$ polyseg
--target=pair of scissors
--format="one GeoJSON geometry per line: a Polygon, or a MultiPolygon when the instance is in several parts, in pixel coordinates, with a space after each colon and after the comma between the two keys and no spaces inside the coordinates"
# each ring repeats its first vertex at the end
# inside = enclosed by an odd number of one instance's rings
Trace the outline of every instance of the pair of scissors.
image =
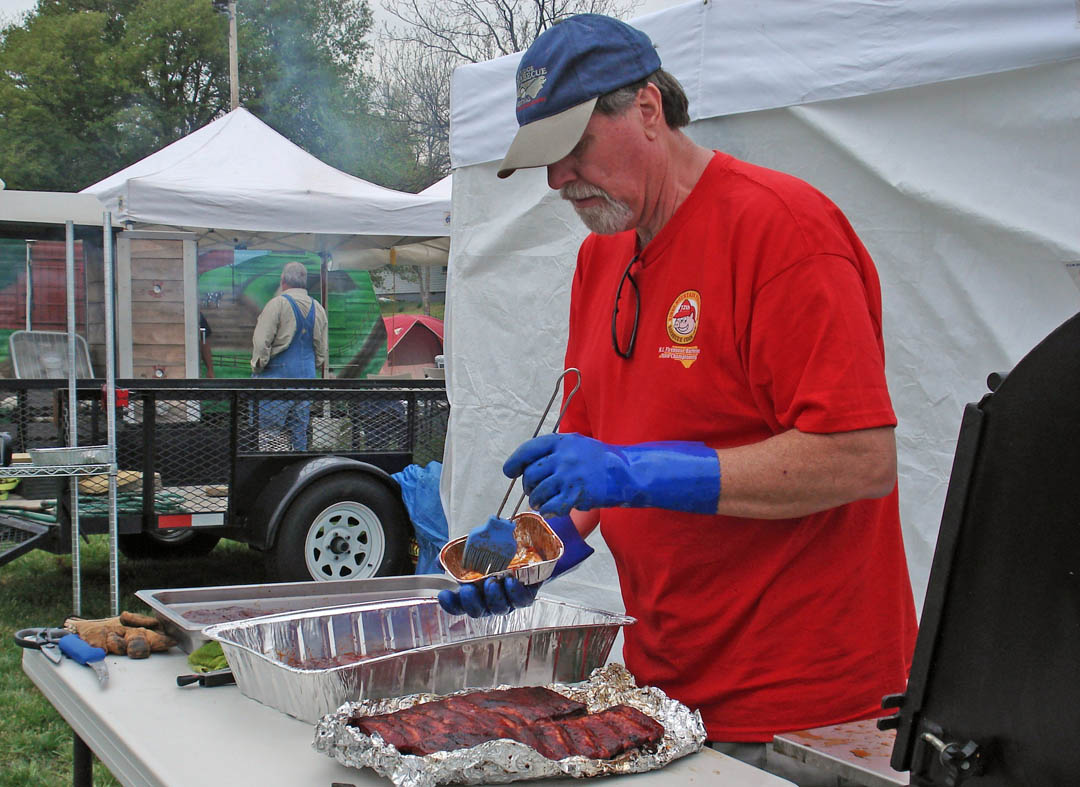
{"type": "Polygon", "coordinates": [[[63,637],[70,633],[64,629],[60,628],[34,627],[20,630],[15,632],[14,637],[17,645],[24,648],[39,649],[47,659],[55,664],[59,664],[63,656],[58,644],[63,637]]]}

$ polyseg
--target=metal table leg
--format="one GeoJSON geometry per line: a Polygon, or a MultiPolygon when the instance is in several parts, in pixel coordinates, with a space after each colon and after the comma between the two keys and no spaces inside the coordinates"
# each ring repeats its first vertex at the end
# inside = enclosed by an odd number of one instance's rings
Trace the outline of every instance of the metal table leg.
{"type": "Polygon", "coordinates": [[[91,750],[78,734],[73,732],[73,787],[93,787],[93,755],[91,750]]]}

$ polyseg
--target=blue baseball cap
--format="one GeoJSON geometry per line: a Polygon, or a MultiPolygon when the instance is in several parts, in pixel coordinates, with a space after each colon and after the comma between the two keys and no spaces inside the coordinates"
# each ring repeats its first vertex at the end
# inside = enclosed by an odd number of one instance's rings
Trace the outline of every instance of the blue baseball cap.
{"type": "Polygon", "coordinates": [[[571,152],[582,136],[598,97],[643,79],[659,69],[662,63],[647,34],[615,18],[597,14],[578,14],[561,21],[543,32],[521,57],[517,72],[517,118],[519,129],[497,173],[500,178],[508,177],[518,168],[541,167],[556,162],[571,152]]]}

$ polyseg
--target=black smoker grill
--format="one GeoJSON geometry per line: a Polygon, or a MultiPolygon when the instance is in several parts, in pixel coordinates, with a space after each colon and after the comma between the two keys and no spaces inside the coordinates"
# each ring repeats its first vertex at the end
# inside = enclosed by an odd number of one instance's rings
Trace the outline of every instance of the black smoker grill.
{"type": "Polygon", "coordinates": [[[993,392],[965,408],[906,694],[886,698],[886,707],[899,707],[897,715],[880,720],[879,727],[898,729],[890,765],[897,770],[910,770],[911,785],[970,785],[974,787],[1045,787],[1080,784],[1080,510],[1080,314],[1064,323],[1022,359],[1008,376],[992,375],[988,383],[993,392]]]}

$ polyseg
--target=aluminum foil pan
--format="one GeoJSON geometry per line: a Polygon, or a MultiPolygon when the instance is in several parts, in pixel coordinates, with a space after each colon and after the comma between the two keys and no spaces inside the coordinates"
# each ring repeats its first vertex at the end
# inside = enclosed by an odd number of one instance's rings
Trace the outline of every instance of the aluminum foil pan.
{"type": "Polygon", "coordinates": [[[467,536],[450,541],[440,551],[439,560],[446,572],[460,583],[481,582],[490,576],[513,576],[523,584],[529,585],[541,583],[550,577],[558,560],[563,554],[564,546],[560,538],[551,528],[543,517],[534,512],[524,512],[513,517],[511,521],[515,523],[514,539],[519,546],[529,546],[536,550],[544,560],[513,569],[490,573],[471,580],[464,578],[465,572],[463,565],[464,550],[467,536]]]}
{"type": "Polygon", "coordinates": [[[699,713],[672,699],[655,687],[637,688],[631,674],[619,663],[594,670],[586,682],[574,685],[548,684],[548,688],[586,704],[590,713],[621,703],[631,705],[664,725],[665,733],[655,752],[632,750],[610,760],[600,760],[577,756],[556,761],[545,758],[526,744],[504,739],[491,741],[469,748],[421,756],[401,754],[378,735],[369,736],[348,725],[347,720],[355,712],[366,714],[388,713],[423,702],[440,699],[439,695],[419,694],[391,699],[351,702],[324,716],[316,726],[313,747],[347,766],[372,769],[399,787],[426,787],[450,783],[473,784],[504,783],[550,777],[584,777],[636,773],[658,769],[679,758],[700,751],[706,738],[704,726],[699,713]]]}
{"type": "Polygon", "coordinates": [[[202,632],[209,625],[289,612],[297,612],[378,601],[435,597],[441,589],[457,589],[458,583],[443,575],[413,575],[344,580],[294,582],[188,588],[144,589],[136,592],[136,597],[148,605],[162,624],[164,632],[173,639],[184,652],[191,653],[209,639],[202,632]]]}
{"type": "Polygon", "coordinates": [[[40,448],[32,448],[28,450],[32,463],[37,466],[68,466],[88,464],[108,464],[111,460],[111,456],[109,446],[100,445],[94,446],[40,448]]]}
{"type": "Polygon", "coordinates": [[[524,685],[581,681],[606,661],[620,627],[634,623],[634,618],[544,599],[505,615],[474,618],[447,614],[431,597],[376,602],[268,616],[207,626],[202,634],[219,642],[243,694],[312,724],[346,701],[392,697],[423,692],[445,694],[468,688],[490,688],[501,684],[524,685]]]}

